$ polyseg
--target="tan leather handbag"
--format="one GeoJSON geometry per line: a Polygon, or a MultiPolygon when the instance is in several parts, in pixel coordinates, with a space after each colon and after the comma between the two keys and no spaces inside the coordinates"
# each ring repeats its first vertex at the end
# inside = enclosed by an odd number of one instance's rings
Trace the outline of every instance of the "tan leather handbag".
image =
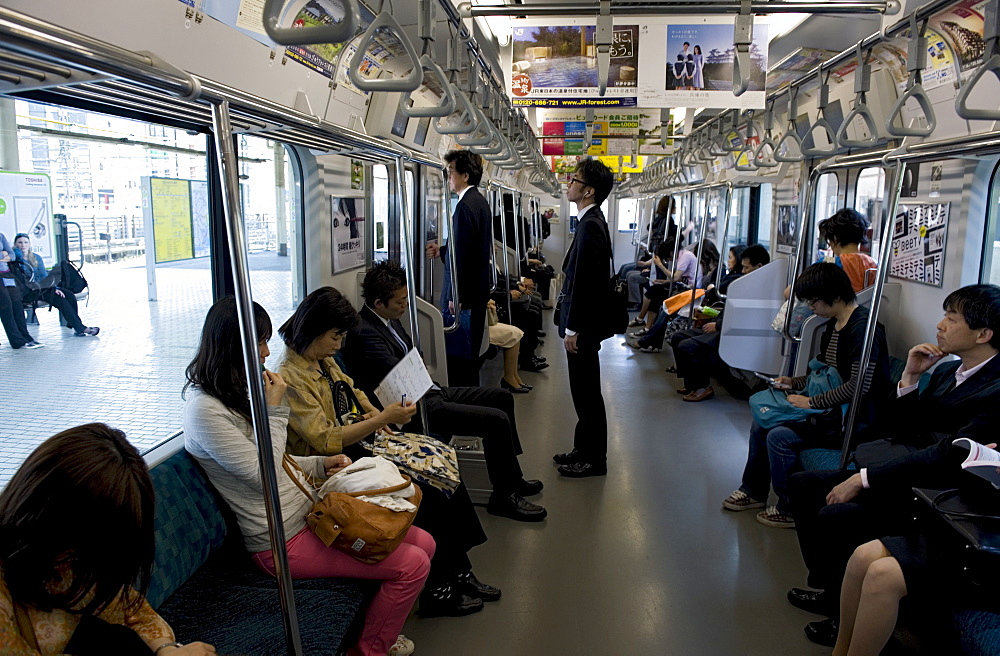
{"type": "MultiPolygon", "coordinates": [[[[411,479],[403,473],[404,483],[387,488],[349,493],[329,492],[320,500],[315,492],[307,489],[294,473],[303,471],[287,453],[283,459],[283,467],[302,492],[315,502],[306,519],[309,527],[325,545],[339,550],[362,562],[372,564],[380,562],[390,555],[402,542],[415,518],[416,512],[399,512],[356,498],[360,496],[371,496],[399,491],[411,485],[411,479]]],[[[414,484],[415,496],[405,499],[419,508],[422,497],[422,490],[414,484]]]]}

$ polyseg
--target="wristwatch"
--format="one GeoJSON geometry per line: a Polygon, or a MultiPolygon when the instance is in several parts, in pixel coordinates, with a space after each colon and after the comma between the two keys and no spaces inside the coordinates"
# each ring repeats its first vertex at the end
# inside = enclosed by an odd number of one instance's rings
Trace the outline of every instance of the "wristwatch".
{"type": "Polygon", "coordinates": [[[159,656],[162,649],[169,647],[175,647],[179,648],[184,646],[184,644],[180,642],[175,641],[171,642],[165,643],[156,648],[155,653],[154,651],[154,656],[159,656]]]}

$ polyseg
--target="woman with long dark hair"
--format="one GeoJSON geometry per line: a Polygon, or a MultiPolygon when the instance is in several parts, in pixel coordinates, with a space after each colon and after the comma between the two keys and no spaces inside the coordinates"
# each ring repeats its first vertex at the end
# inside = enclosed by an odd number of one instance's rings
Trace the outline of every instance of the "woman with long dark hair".
{"type": "Polygon", "coordinates": [[[97,422],[71,428],[46,440],[30,454],[0,494],[0,654],[155,654],[159,656],[199,656],[216,653],[212,647],[203,643],[179,644],[170,629],[145,600],[154,556],[154,491],[145,462],[122,432],[97,422]]]}
{"type": "MultiPolygon", "coordinates": [[[[371,454],[359,443],[375,431],[390,425],[406,425],[416,412],[416,404],[396,401],[379,411],[342,371],[334,359],[347,332],[360,322],[360,317],[347,299],[333,287],[323,287],[309,294],[278,331],[287,345],[280,371],[288,382],[289,426],[289,451],[300,456],[349,453],[357,457],[371,454]],[[351,387],[361,407],[356,410],[362,414],[359,420],[347,425],[339,424],[332,391],[339,380],[351,387]]],[[[426,588],[420,599],[420,613],[425,616],[447,615],[460,616],[480,611],[484,602],[500,599],[500,589],[479,582],[473,574],[467,551],[487,540],[464,484],[459,485],[450,498],[434,487],[421,484],[424,499],[414,524],[427,530],[435,539],[437,546],[426,588]]]]}
{"type": "MultiPolygon", "coordinates": [[[[203,467],[212,483],[234,510],[247,547],[257,565],[268,574],[275,574],[274,559],[270,546],[261,477],[250,417],[250,406],[235,298],[227,296],[215,303],[207,315],[198,352],[187,369],[186,403],[183,417],[185,448],[203,467]]],[[[413,642],[398,634],[426,578],[435,549],[434,541],[425,531],[411,526],[403,543],[379,564],[366,564],[323,544],[305,523],[312,504],[281,465],[286,446],[289,409],[283,402],[287,386],[279,374],[263,369],[273,326],[261,305],[253,304],[271,437],[290,572],[293,578],[343,577],[382,580],[382,584],[368,608],[362,633],[350,654],[403,656],[413,652],[413,642]]],[[[310,485],[305,476],[322,481],[351,464],[351,459],[343,455],[293,457],[301,471],[296,473],[300,483],[310,485]]]]}

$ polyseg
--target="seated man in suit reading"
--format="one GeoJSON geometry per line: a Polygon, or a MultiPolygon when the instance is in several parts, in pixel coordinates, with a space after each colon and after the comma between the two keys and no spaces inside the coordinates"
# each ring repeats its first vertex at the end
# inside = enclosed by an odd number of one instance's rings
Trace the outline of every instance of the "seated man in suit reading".
{"type": "MultiPolygon", "coordinates": [[[[951,293],[944,301],[945,316],[937,326],[937,344],[918,344],[909,351],[904,372],[895,394],[897,398],[888,406],[891,438],[860,445],[854,457],[860,471],[813,471],[794,473],[789,482],[791,505],[797,524],[800,547],[809,573],[808,584],[821,592],[793,588],[787,596],[792,604],[815,613],[834,615],[847,561],[858,546],[876,538],[903,533],[910,518],[911,487],[954,488],[954,440],[964,437],[983,444],[996,442],[996,427],[1000,421],[1000,315],[1000,287],[993,285],[970,285],[951,293]],[[920,376],[947,355],[956,355],[960,359],[938,365],[924,390],[918,387],[920,376]]],[[[836,621],[812,622],[806,631],[811,640],[832,646],[836,638],[836,621]]]]}
{"type": "MultiPolygon", "coordinates": [[[[544,508],[524,499],[541,491],[542,483],[537,480],[525,480],[517,460],[521,448],[517,431],[512,394],[505,390],[481,387],[441,387],[435,384],[424,398],[429,421],[424,424],[419,413],[407,430],[418,431],[426,424],[437,434],[447,439],[456,434],[482,437],[487,467],[493,490],[487,509],[489,513],[521,521],[542,521],[548,513],[544,508]]],[[[408,310],[408,291],[405,272],[395,261],[381,261],[368,271],[362,284],[362,294],[366,302],[360,312],[361,324],[349,332],[342,354],[356,385],[376,404],[375,388],[414,345],[400,320],[408,310]]]]}

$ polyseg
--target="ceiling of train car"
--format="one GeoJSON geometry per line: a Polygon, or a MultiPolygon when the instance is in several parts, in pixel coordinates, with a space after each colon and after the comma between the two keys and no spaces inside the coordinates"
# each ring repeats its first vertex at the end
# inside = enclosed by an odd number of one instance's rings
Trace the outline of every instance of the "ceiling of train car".
{"type": "MultiPolygon", "coordinates": [[[[780,61],[806,44],[810,47],[839,52],[851,46],[861,39],[879,30],[881,26],[881,16],[872,14],[824,15],[809,16],[789,32],[771,40],[769,48],[769,59],[772,63],[780,61]]],[[[479,18],[476,29],[476,39],[485,60],[499,73],[500,69],[500,51],[503,47],[504,35],[498,34],[499,40],[483,28],[479,18]]],[[[397,0],[392,6],[393,15],[416,42],[418,7],[418,2],[397,0]]],[[[446,44],[449,27],[443,11],[437,7],[436,41],[434,50],[436,60],[443,61],[446,56],[446,44]]],[[[549,4],[580,5],[579,0],[473,0],[475,4],[492,5],[532,5],[549,4]]],[[[717,115],[720,111],[708,109],[700,113],[695,121],[697,125],[717,115]]],[[[650,6],[650,13],[656,13],[660,2],[637,0],[631,4],[650,6]]],[[[492,19],[492,23],[499,33],[508,19],[492,19]]],[[[451,0],[457,5],[459,0],[451,0]]],[[[377,3],[372,7],[377,9],[377,3]]]]}

